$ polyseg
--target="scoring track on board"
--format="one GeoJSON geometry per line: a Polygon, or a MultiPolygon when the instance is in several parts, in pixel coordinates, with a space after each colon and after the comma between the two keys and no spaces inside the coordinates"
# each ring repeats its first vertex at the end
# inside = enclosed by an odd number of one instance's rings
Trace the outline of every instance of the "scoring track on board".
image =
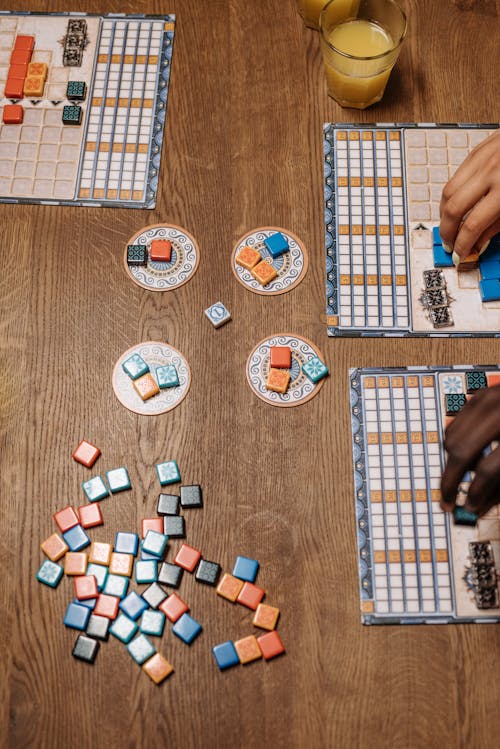
{"type": "Polygon", "coordinates": [[[138,245],[149,246],[154,239],[169,240],[172,244],[172,254],[170,262],[157,262],[151,261],[148,254],[147,267],[135,267],[127,265],[127,246],[124,252],[124,264],[126,272],[135,283],[143,288],[153,291],[167,291],[178,288],[190,280],[198,268],[200,257],[200,252],[197,242],[184,228],[171,224],[155,224],[146,227],[135,233],[129,240],[127,245],[138,245]]]}
{"type": "Polygon", "coordinates": [[[112,376],[112,384],[116,397],[128,410],[141,415],[160,415],[173,409],[183,401],[189,390],[191,382],[191,374],[189,364],[185,358],[178,350],[166,343],[153,341],[138,344],[125,351],[118,360],[114,368],[112,376]],[[135,353],[139,354],[146,362],[153,373],[159,367],[171,364],[175,365],[179,379],[179,386],[160,390],[159,394],[154,396],[147,401],[143,401],[133,388],[132,381],[122,368],[123,362],[135,353]]]}
{"type": "Polygon", "coordinates": [[[277,334],[264,339],[257,344],[248,357],[246,368],[247,381],[253,393],[263,401],[274,406],[283,407],[292,407],[300,405],[308,401],[316,395],[324,384],[324,379],[313,384],[302,371],[302,365],[316,355],[324,362],[324,357],[315,344],[305,338],[288,334],[277,334]],[[292,366],[290,370],[290,384],[287,392],[283,394],[267,390],[266,383],[270,367],[270,350],[271,346],[289,346],[292,354],[292,366]]]}
{"type": "Polygon", "coordinates": [[[231,257],[231,268],[237,280],[246,288],[255,293],[263,295],[276,295],[285,293],[295,288],[304,278],[308,268],[308,256],[305,246],[301,240],[290,231],[277,227],[262,227],[245,234],[239,239],[234,248],[231,257]],[[264,260],[270,261],[277,273],[277,277],[264,287],[253,277],[250,271],[237,264],[235,259],[237,255],[244,246],[248,246],[257,249],[264,260]],[[280,231],[289,242],[289,251],[273,259],[263,243],[266,238],[280,231]]]}

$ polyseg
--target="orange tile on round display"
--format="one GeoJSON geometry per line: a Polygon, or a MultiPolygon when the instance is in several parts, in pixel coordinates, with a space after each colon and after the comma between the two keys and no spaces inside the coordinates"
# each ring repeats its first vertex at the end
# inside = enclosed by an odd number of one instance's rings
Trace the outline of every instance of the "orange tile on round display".
{"type": "Polygon", "coordinates": [[[57,533],[54,533],[41,544],[41,548],[44,553],[51,561],[55,562],[62,558],[69,548],[65,542],[60,537],[57,533]]]}
{"type": "Polygon", "coordinates": [[[64,573],[69,576],[76,575],[85,575],[87,567],[87,554],[84,552],[67,552],[64,561],[64,573]]]}
{"type": "Polygon", "coordinates": [[[248,246],[244,246],[236,256],[235,258],[235,262],[246,269],[251,271],[262,259],[262,257],[259,252],[248,246]]]}
{"type": "Polygon", "coordinates": [[[280,610],[278,608],[265,604],[260,603],[257,607],[255,614],[252,620],[253,625],[260,628],[268,630],[274,630],[280,614],[280,610]]]}
{"type": "Polygon", "coordinates": [[[189,607],[177,594],[173,593],[160,604],[159,608],[171,622],[175,623],[183,614],[189,611],[189,607]]]}
{"type": "Polygon", "coordinates": [[[123,553],[112,552],[109,567],[109,573],[119,575],[130,577],[132,573],[134,557],[132,555],[123,553]]]}
{"type": "Polygon", "coordinates": [[[80,523],[83,528],[92,528],[103,524],[103,518],[100,506],[98,502],[96,502],[82,506],[78,510],[78,514],[80,519],[80,523]]]}
{"type": "Polygon", "coordinates": [[[72,458],[76,461],[89,468],[93,466],[97,459],[101,454],[101,450],[86,440],[82,440],[72,454],[72,458]]]}
{"type": "Polygon", "coordinates": [[[79,600],[87,600],[97,598],[98,594],[97,582],[94,575],[86,575],[82,576],[74,576],[73,581],[75,596],[79,600]]]}
{"type": "Polygon", "coordinates": [[[277,631],[275,630],[257,637],[257,642],[260,649],[265,660],[269,660],[285,652],[285,648],[277,631]]]}
{"type": "Polygon", "coordinates": [[[201,557],[201,552],[193,547],[186,544],[183,544],[179,550],[174,560],[175,564],[176,564],[189,572],[193,572],[201,557]]]}
{"type": "Polygon", "coordinates": [[[89,562],[103,565],[108,566],[110,562],[112,553],[112,548],[111,544],[107,543],[99,542],[93,542],[90,548],[89,557],[89,562]]]}
{"type": "Polygon", "coordinates": [[[288,388],[290,380],[290,376],[289,372],[283,369],[275,369],[271,368],[266,382],[266,389],[278,393],[285,394],[288,388]]]}
{"type": "Polygon", "coordinates": [[[164,522],[162,517],[155,517],[157,518],[142,519],[142,531],[141,535],[144,539],[149,529],[157,532],[163,534],[164,530],[164,522]]]}
{"type": "Polygon", "coordinates": [[[290,369],[292,361],[291,352],[291,348],[288,346],[270,346],[270,364],[271,368],[284,369],[290,369]]]}
{"type": "Polygon", "coordinates": [[[151,373],[147,373],[136,380],[132,381],[132,384],[137,393],[144,402],[160,392],[160,389],[155,379],[151,373]]]}
{"type": "Polygon", "coordinates": [[[156,684],[160,684],[164,679],[171,675],[174,671],[174,668],[161,654],[157,653],[142,665],[143,669],[147,674],[156,684]]]}
{"type": "Polygon", "coordinates": [[[219,595],[232,602],[235,602],[244,584],[245,583],[241,580],[228,573],[225,573],[218,585],[216,591],[219,595]]]}
{"type": "Polygon", "coordinates": [[[234,642],[234,646],[238,655],[240,662],[244,665],[262,657],[262,653],[260,649],[255,636],[251,635],[234,642]]]}
{"type": "Polygon", "coordinates": [[[77,514],[71,506],[67,506],[53,515],[55,521],[62,533],[63,533],[75,526],[79,524],[79,519],[77,514]]]}
{"type": "Polygon", "coordinates": [[[253,610],[255,610],[261,601],[265,594],[265,591],[261,588],[252,583],[245,582],[240,592],[237,597],[237,602],[253,610]]]}
{"type": "Polygon", "coordinates": [[[118,597],[113,596],[101,593],[98,597],[96,604],[93,610],[93,614],[99,616],[103,616],[110,619],[115,619],[118,613],[120,600],[118,597]]]}
{"type": "Polygon", "coordinates": [[[263,286],[267,285],[273,280],[277,277],[277,273],[273,266],[269,263],[263,260],[257,264],[251,271],[252,276],[263,286]]]}

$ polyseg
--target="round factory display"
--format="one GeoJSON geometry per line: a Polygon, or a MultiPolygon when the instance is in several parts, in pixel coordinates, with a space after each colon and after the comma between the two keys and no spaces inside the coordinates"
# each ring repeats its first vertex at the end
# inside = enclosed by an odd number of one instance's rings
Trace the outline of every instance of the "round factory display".
{"type": "Polygon", "coordinates": [[[153,291],[167,291],[175,289],[186,283],[195,273],[199,263],[200,255],[199,248],[195,239],[184,229],[175,225],[155,224],[146,227],[135,233],[129,240],[124,252],[124,265],[127,273],[134,282],[143,288],[153,291]]]}
{"type": "Polygon", "coordinates": [[[126,408],[135,413],[143,415],[158,415],[168,412],[180,404],[187,395],[191,381],[191,374],[189,364],[180,352],[168,344],[161,342],[151,341],[138,344],[124,352],[118,360],[114,368],[112,378],[113,389],[117,398],[126,408]]]}
{"type": "Polygon", "coordinates": [[[252,391],[265,402],[278,407],[291,407],[303,404],[316,395],[321,388],[328,373],[328,369],[324,362],[324,357],[316,346],[307,339],[289,334],[276,334],[258,343],[248,357],[246,368],[247,380],[252,391]]]}
{"type": "Polygon", "coordinates": [[[276,295],[288,292],[297,286],[304,279],[308,266],[308,256],[304,245],[299,238],[287,230],[277,227],[261,227],[245,234],[237,242],[232,252],[231,261],[232,270],[238,281],[246,288],[255,293],[265,295],[276,295]]]}

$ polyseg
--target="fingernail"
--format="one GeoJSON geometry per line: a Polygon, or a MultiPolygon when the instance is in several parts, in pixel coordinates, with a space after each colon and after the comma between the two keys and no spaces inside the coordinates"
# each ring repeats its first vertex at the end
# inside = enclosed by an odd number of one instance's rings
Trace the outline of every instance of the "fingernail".
{"type": "Polygon", "coordinates": [[[454,265],[457,266],[460,262],[461,259],[457,252],[453,251],[452,258],[454,265]]]}
{"type": "Polygon", "coordinates": [[[485,242],[485,243],[479,251],[479,255],[481,255],[485,252],[488,247],[490,243],[490,240],[489,240],[485,242]]]}
{"type": "Polygon", "coordinates": [[[448,244],[443,240],[442,239],[442,244],[443,248],[446,252],[450,254],[453,253],[453,247],[448,244]]]}

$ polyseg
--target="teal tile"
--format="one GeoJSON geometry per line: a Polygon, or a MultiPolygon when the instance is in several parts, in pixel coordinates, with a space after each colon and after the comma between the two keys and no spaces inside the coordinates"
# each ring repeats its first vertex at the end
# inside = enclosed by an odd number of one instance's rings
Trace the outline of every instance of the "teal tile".
{"type": "Polygon", "coordinates": [[[130,581],[128,577],[119,575],[109,574],[106,581],[103,591],[105,594],[115,596],[123,599],[127,594],[130,581]]]}
{"type": "Polygon", "coordinates": [[[64,572],[63,567],[49,560],[45,560],[42,564],[37,573],[36,578],[38,581],[52,588],[56,588],[62,577],[64,572]]]}
{"type": "Polygon", "coordinates": [[[319,357],[313,356],[309,361],[302,365],[302,370],[307,377],[314,383],[318,382],[329,374],[328,367],[323,363],[319,357]]]}
{"type": "Polygon", "coordinates": [[[127,649],[136,662],[141,665],[155,654],[155,648],[143,634],[140,634],[127,645],[127,649]]]}
{"type": "Polygon", "coordinates": [[[150,371],[149,365],[145,361],[139,354],[134,354],[122,363],[122,370],[133,380],[137,379],[150,371]]]}
{"type": "Polygon", "coordinates": [[[118,639],[125,643],[129,642],[137,631],[139,626],[127,616],[122,613],[116,619],[111,626],[109,632],[118,639]]]}
{"type": "Polygon", "coordinates": [[[153,530],[149,530],[142,542],[141,548],[143,552],[153,555],[159,558],[163,557],[168,540],[168,537],[164,534],[159,533],[153,530]]]}
{"type": "Polygon", "coordinates": [[[83,490],[90,502],[98,501],[110,495],[101,476],[96,476],[82,483],[83,490]]]}
{"type": "Polygon", "coordinates": [[[165,616],[163,612],[159,611],[148,610],[143,613],[140,624],[140,631],[145,634],[160,637],[162,636],[165,624],[165,616]]]}
{"type": "Polygon", "coordinates": [[[181,479],[179,468],[175,459],[157,464],[156,469],[161,486],[179,482],[181,479]]]}
{"type": "Polygon", "coordinates": [[[157,561],[149,560],[138,560],[135,564],[135,572],[136,582],[139,584],[149,584],[157,581],[158,577],[157,561]]]}
{"type": "Polygon", "coordinates": [[[93,563],[90,563],[87,568],[86,574],[87,576],[91,575],[95,576],[97,582],[98,590],[102,591],[105,585],[108,575],[108,569],[106,566],[93,563]]]}
{"type": "Polygon", "coordinates": [[[177,370],[174,365],[165,365],[167,366],[158,367],[156,370],[156,377],[158,385],[160,389],[175,387],[179,385],[179,380],[177,370]]]}
{"type": "Polygon", "coordinates": [[[120,467],[106,472],[106,477],[111,494],[131,489],[131,484],[128,472],[125,466],[120,467]]]}

